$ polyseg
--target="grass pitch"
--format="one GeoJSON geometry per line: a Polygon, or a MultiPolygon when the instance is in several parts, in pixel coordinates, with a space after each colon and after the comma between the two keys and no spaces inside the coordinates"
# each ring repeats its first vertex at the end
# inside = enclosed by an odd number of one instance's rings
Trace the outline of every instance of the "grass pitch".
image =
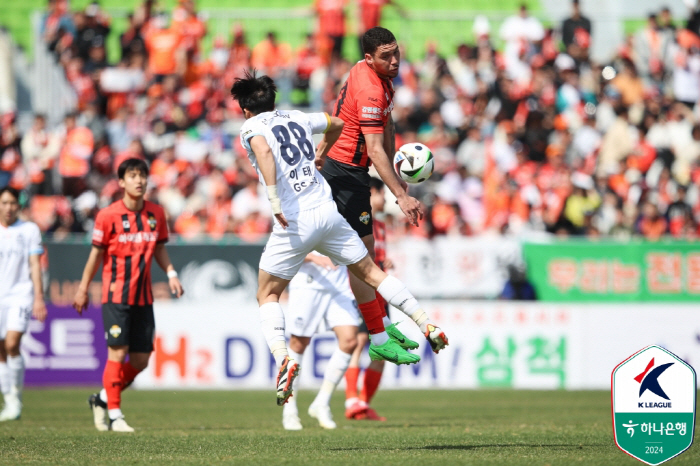
{"type": "MultiPolygon", "coordinates": [[[[128,391],[123,394],[123,406],[129,423],[137,429],[136,434],[101,433],[94,429],[86,401],[90,389],[62,389],[58,390],[30,390],[25,393],[25,408],[22,420],[0,424],[0,465],[38,464],[131,465],[220,465],[225,464],[268,465],[336,465],[340,464],[421,466],[430,465],[625,465],[641,464],[622,453],[613,443],[609,392],[467,391],[379,391],[373,404],[379,412],[389,418],[388,422],[350,421],[343,418],[342,392],[336,392],[332,406],[339,429],[332,431],[322,430],[305,412],[315,394],[301,391],[299,405],[304,431],[287,433],[281,426],[281,408],[275,406],[275,392],[225,391],[128,391]]],[[[692,447],[668,465],[700,465],[700,451],[692,447]]]]}

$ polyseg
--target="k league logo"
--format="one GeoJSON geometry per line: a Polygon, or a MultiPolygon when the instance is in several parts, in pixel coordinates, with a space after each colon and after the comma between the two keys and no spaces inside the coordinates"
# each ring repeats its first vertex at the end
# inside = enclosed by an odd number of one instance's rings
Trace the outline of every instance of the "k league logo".
{"type": "Polygon", "coordinates": [[[649,346],[632,355],[617,366],[612,373],[612,397],[613,429],[617,446],[625,453],[647,464],[658,465],[682,453],[691,446],[694,434],[696,403],[696,375],[693,368],[677,356],[666,349],[658,346],[649,346]]]}

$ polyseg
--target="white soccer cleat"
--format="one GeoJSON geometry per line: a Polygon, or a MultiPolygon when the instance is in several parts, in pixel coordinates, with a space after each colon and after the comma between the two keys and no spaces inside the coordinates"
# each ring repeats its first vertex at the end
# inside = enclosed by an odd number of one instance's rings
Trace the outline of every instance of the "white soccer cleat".
{"type": "Polygon", "coordinates": [[[111,420],[110,425],[110,430],[116,432],[121,432],[130,433],[134,432],[134,429],[126,423],[124,417],[120,417],[114,420],[111,420]]]}
{"type": "Polygon", "coordinates": [[[286,356],[279,370],[277,378],[277,406],[283,406],[293,394],[293,382],[300,372],[300,367],[298,362],[288,356],[286,356]]]}
{"type": "Polygon", "coordinates": [[[88,402],[93,414],[93,419],[95,427],[99,431],[108,431],[109,429],[107,410],[106,404],[100,399],[99,394],[93,394],[89,396],[88,402]]]}
{"type": "Polygon", "coordinates": [[[0,413],[0,422],[16,420],[20,419],[21,416],[22,404],[18,397],[15,395],[6,394],[4,398],[5,402],[4,408],[0,413]]]}
{"type": "Polygon", "coordinates": [[[433,352],[437,354],[441,350],[445,348],[448,344],[448,340],[444,333],[440,328],[435,326],[431,324],[428,324],[427,329],[425,336],[430,345],[433,352]]]}
{"type": "Polygon", "coordinates": [[[312,404],[309,408],[308,411],[309,416],[318,420],[319,424],[322,428],[329,429],[335,429],[337,426],[333,420],[331,411],[329,406],[317,405],[312,404]]]}
{"type": "Polygon", "coordinates": [[[285,430],[294,431],[298,431],[303,429],[300,419],[296,413],[289,413],[283,415],[283,426],[285,430]]]}

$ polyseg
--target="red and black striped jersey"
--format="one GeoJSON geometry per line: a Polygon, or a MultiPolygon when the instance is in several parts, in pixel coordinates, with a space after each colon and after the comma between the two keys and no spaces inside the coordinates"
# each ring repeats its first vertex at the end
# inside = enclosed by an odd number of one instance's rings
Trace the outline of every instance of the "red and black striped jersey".
{"type": "Polygon", "coordinates": [[[120,199],[99,212],[96,217],[92,240],[93,245],[104,249],[102,281],[102,302],[135,305],[146,305],[154,303],[151,282],[151,266],[156,244],[168,242],[168,232],[163,208],[146,200],[142,209],[136,212],[128,209],[120,199]]]}
{"type": "Polygon", "coordinates": [[[392,81],[381,79],[363,59],[351,69],[347,80],[340,90],[334,109],[333,115],[342,119],[345,124],[338,140],[329,151],[328,156],[335,161],[349,165],[361,167],[368,167],[372,164],[367,154],[364,134],[381,134],[384,130],[393,107],[393,101],[394,91],[392,81]]]}

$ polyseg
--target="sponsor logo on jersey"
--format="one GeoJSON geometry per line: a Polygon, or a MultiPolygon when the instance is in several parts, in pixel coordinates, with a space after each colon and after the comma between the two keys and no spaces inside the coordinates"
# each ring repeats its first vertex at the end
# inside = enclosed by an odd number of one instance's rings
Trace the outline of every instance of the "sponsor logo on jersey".
{"type": "Polygon", "coordinates": [[[118,239],[119,243],[134,243],[149,242],[153,242],[157,241],[158,236],[157,232],[137,232],[135,233],[124,233],[119,235],[118,239]]]}
{"type": "Polygon", "coordinates": [[[93,235],[92,237],[93,241],[100,242],[102,241],[104,236],[104,232],[102,230],[98,230],[96,229],[94,230],[93,231],[93,235]]]}
{"type": "Polygon", "coordinates": [[[364,212],[359,216],[359,220],[366,225],[368,225],[371,217],[370,218],[370,214],[368,212],[364,212]]]}
{"type": "Polygon", "coordinates": [[[155,230],[157,225],[157,221],[154,215],[149,213],[148,218],[148,223],[151,230],[155,230]]]}
{"type": "Polygon", "coordinates": [[[115,324],[114,326],[113,324],[109,331],[110,335],[112,335],[113,338],[118,338],[122,331],[122,330],[119,326],[115,324]]]}
{"type": "Polygon", "coordinates": [[[123,226],[124,230],[130,230],[130,224],[129,220],[123,220],[123,226]]]}
{"type": "Polygon", "coordinates": [[[379,115],[382,113],[382,109],[375,107],[362,107],[362,113],[365,114],[374,114],[379,115]]]}

